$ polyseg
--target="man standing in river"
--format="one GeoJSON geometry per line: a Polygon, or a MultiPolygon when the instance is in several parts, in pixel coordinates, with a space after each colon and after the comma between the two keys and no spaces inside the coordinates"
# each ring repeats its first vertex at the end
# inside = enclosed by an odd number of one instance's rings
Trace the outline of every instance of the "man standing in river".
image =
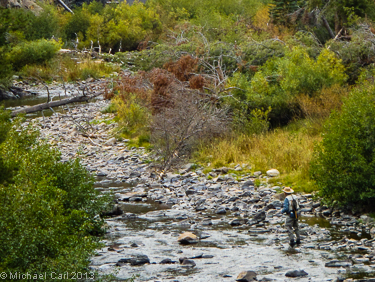
{"type": "Polygon", "coordinates": [[[298,212],[299,206],[298,201],[296,196],[295,196],[291,194],[295,191],[288,187],[284,187],[283,191],[286,197],[284,203],[281,213],[286,213],[287,215],[285,225],[287,229],[290,242],[289,243],[292,248],[295,244],[299,245],[300,243],[300,236],[298,222],[298,212]],[[296,236],[296,243],[294,240],[294,236],[293,231],[295,232],[296,236]]]}

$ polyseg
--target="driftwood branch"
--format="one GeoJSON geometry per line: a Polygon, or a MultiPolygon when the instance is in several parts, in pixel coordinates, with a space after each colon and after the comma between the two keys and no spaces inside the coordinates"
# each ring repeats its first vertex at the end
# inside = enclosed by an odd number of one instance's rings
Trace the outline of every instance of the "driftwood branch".
{"type": "Polygon", "coordinates": [[[22,113],[31,113],[44,110],[45,109],[47,109],[64,105],[77,102],[85,102],[102,94],[104,93],[102,92],[89,96],[79,96],[65,99],[57,101],[53,101],[48,103],[40,104],[16,110],[11,113],[11,116],[14,117],[22,113]]]}

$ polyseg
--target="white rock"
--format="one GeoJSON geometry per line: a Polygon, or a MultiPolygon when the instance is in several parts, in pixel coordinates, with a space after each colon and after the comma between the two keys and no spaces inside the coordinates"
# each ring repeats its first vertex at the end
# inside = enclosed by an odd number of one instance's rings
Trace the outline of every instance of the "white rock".
{"type": "Polygon", "coordinates": [[[276,177],[280,175],[280,172],[276,169],[271,169],[266,172],[267,176],[272,177],[276,177]]]}
{"type": "Polygon", "coordinates": [[[116,144],[116,138],[114,137],[112,138],[110,138],[106,143],[105,141],[105,145],[109,146],[112,145],[116,144]]]}

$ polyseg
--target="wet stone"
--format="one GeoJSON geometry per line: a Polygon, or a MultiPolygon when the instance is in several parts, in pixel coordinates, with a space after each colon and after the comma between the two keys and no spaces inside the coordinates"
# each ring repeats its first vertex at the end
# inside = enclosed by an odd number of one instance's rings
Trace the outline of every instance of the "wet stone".
{"type": "Polygon", "coordinates": [[[245,182],[242,184],[242,189],[248,189],[252,187],[253,189],[254,182],[251,180],[249,180],[245,182]]]}
{"type": "Polygon", "coordinates": [[[255,214],[252,220],[253,221],[257,223],[258,223],[266,219],[266,213],[263,211],[260,212],[255,214]]]}
{"type": "Polygon", "coordinates": [[[196,265],[196,264],[193,260],[185,258],[179,258],[179,260],[181,264],[181,265],[189,267],[195,267],[196,265]]]}
{"type": "Polygon", "coordinates": [[[256,272],[252,271],[242,271],[237,277],[236,281],[241,282],[246,282],[257,281],[257,276],[256,272]]]}
{"type": "Polygon", "coordinates": [[[243,224],[243,221],[240,219],[233,219],[230,223],[231,226],[238,226],[243,224]]]}
{"type": "Polygon", "coordinates": [[[107,173],[103,171],[99,171],[96,175],[99,177],[103,177],[109,175],[107,173]]]}
{"type": "Polygon", "coordinates": [[[326,263],[325,266],[326,267],[349,267],[353,264],[352,263],[348,261],[333,260],[331,261],[326,263]]]}
{"type": "Polygon", "coordinates": [[[174,264],[177,262],[175,261],[170,260],[172,259],[166,258],[168,259],[164,259],[159,263],[162,264],[174,264]]]}
{"type": "Polygon", "coordinates": [[[178,237],[177,241],[181,244],[194,244],[198,242],[198,237],[194,234],[190,232],[185,232],[178,237]]]}
{"type": "Polygon", "coordinates": [[[137,172],[131,172],[129,176],[131,178],[136,178],[141,177],[141,173],[137,172]]]}
{"type": "Polygon", "coordinates": [[[209,226],[213,224],[211,219],[204,219],[203,221],[202,219],[201,225],[205,226],[209,226]]]}
{"type": "Polygon", "coordinates": [[[128,263],[130,263],[131,258],[123,258],[119,260],[116,264],[116,266],[122,266],[128,263]]]}
{"type": "Polygon", "coordinates": [[[285,275],[287,277],[301,277],[306,276],[309,274],[303,270],[290,270],[292,271],[288,271],[285,275]]]}
{"type": "Polygon", "coordinates": [[[219,214],[226,214],[227,213],[225,207],[220,207],[214,211],[216,212],[214,213],[219,214]]]}
{"type": "Polygon", "coordinates": [[[136,255],[134,258],[130,259],[130,264],[133,266],[142,265],[148,263],[150,263],[150,261],[147,255],[136,255]]]}
{"type": "Polygon", "coordinates": [[[215,184],[213,185],[207,189],[210,191],[217,191],[221,190],[221,184],[215,184]]]}
{"type": "Polygon", "coordinates": [[[123,213],[123,212],[119,206],[115,205],[112,210],[107,212],[103,212],[103,216],[115,216],[122,215],[123,213]]]}

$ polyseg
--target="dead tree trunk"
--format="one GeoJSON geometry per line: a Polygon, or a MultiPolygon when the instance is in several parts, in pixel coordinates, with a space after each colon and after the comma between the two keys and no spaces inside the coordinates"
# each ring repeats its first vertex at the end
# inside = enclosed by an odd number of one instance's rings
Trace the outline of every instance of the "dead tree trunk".
{"type": "Polygon", "coordinates": [[[324,25],[328,32],[331,37],[331,38],[335,38],[335,35],[332,30],[331,27],[330,27],[328,22],[324,16],[323,15],[322,20],[324,25]]]}
{"type": "Polygon", "coordinates": [[[24,113],[31,113],[43,110],[68,104],[78,102],[85,102],[91,99],[103,94],[103,92],[90,96],[80,96],[61,100],[57,101],[53,101],[48,103],[40,104],[33,106],[28,107],[21,109],[16,110],[12,112],[11,111],[11,116],[14,117],[19,114],[24,113]]]}

